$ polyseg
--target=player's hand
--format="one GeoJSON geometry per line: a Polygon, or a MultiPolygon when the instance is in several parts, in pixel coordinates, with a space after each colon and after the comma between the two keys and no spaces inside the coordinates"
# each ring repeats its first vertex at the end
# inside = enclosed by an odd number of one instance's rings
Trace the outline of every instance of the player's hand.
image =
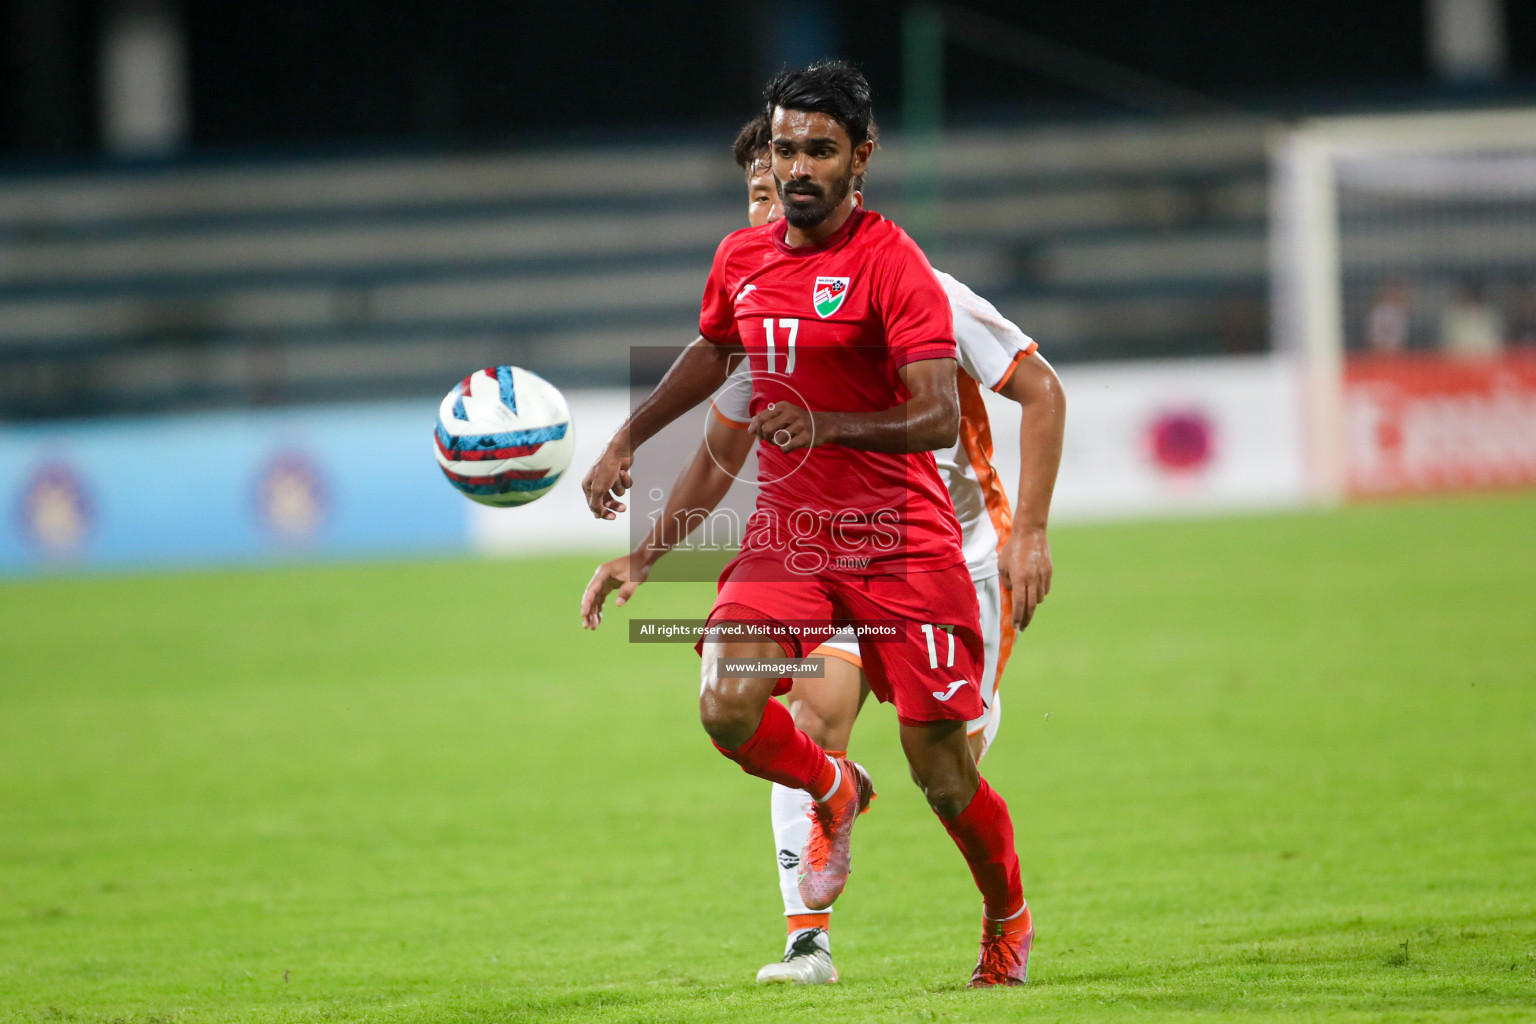
{"type": "Polygon", "coordinates": [[[781,401],[770,405],[753,417],[747,428],[756,436],[776,446],[782,453],[815,445],[814,421],[810,412],[791,403],[781,401]]]}
{"type": "Polygon", "coordinates": [[[1010,590],[1012,598],[1012,623],[1015,629],[1022,630],[1029,625],[1039,604],[1050,591],[1053,569],[1049,544],[1044,529],[1032,529],[1016,525],[1000,556],[1000,581],[1002,586],[1010,590]]]}
{"type": "Polygon", "coordinates": [[[633,455],[620,455],[609,445],[583,480],[582,485],[589,507],[596,518],[614,520],[617,514],[626,511],[627,505],[617,500],[634,484],[630,471],[633,461],[633,455]]]}
{"type": "Polygon", "coordinates": [[[608,594],[616,591],[616,607],[625,604],[637,588],[648,576],[652,566],[648,563],[643,563],[638,556],[626,555],[606,562],[598,566],[583,595],[581,610],[583,628],[596,629],[600,623],[603,605],[608,594]]]}

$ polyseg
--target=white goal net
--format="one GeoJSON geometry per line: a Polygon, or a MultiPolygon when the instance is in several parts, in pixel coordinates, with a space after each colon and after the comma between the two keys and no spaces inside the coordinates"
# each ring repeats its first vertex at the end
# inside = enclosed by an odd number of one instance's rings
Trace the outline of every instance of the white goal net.
{"type": "Polygon", "coordinates": [[[1308,122],[1276,134],[1273,153],[1272,251],[1273,319],[1276,348],[1299,357],[1307,375],[1310,477],[1316,495],[1333,500],[1347,494],[1536,482],[1536,379],[1529,356],[1536,341],[1536,110],[1326,119],[1308,122]]]}

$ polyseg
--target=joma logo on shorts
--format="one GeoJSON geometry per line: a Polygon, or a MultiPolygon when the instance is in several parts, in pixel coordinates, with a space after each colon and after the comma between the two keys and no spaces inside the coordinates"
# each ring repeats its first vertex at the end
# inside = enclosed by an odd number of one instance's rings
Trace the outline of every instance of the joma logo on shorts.
{"type": "Polygon", "coordinates": [[[945,692],[933,691],[933,696],[940,701],[948,701],[961,687],[965,685],[965,679],[953,681],[945,692]]]}

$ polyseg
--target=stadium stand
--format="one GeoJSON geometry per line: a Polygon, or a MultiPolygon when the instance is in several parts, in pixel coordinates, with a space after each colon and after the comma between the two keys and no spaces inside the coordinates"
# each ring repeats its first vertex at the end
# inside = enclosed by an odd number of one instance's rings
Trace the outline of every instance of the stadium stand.
{"type": "MultiPolygon", "coordinates": [[[[695,143],[579,151],[274,160],[0,177],[0,416],[12,419],[434,394],[472,367],[512,361],[565,381],[619,384],[629,376],[631,348],[673,345],[691,336],[700,285],[714,246],[744,216],[740,180],[723,147],[695,143]]],[[[1259,350],[1267,337],[1265,128],[1259,121],[1214,120],[950,132],[943,156],[944,197],[930,249],[936,264],[970,283],[1065,360],[1259,350]]],[[[903,147],[893,138],[871,175],[869,205],[902,220],[903,147]]]]}

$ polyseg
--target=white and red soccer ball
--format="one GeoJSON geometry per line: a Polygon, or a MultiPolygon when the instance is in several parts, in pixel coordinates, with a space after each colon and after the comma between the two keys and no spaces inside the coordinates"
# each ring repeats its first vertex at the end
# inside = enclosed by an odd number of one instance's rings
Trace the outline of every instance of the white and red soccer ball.
{"type": "Polygon", "coordinates": [[[569,408],[562,394],[544,379],[519,367],[501,366],[475,371],[454,387],[443,400],[434,433],[434,449],[439,466],[452,485],[473,500],[490,506],[505,507],[530,503],[551,490],[572,461],[574,434],[569,408]]]}

